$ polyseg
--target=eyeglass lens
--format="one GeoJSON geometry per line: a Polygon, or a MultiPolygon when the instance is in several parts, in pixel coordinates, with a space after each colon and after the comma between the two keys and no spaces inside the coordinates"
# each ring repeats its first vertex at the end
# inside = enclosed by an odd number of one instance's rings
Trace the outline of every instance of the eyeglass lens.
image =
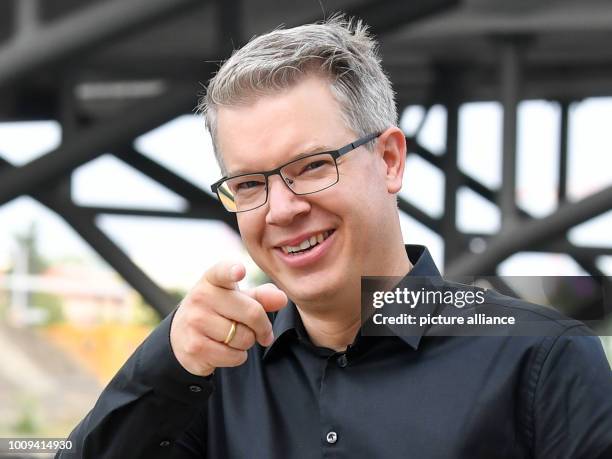
{"type": "MultiPolygon", "coordinates": [[[[280,173],[287,186],[296,194],[308,194],[320,191],[333,185],[338,181],[338,173],[334,157],[328,153],[324,153],[317,155],[309,156],[292,162],[281,168],[280,173]]],[[[266,202],[267,196],[266,177],[262,174],[251,174],[227,179],[221,184],[218,190],[219,198],[227,210],[235,212],[250,210],[260,206],[266,202]]]]}

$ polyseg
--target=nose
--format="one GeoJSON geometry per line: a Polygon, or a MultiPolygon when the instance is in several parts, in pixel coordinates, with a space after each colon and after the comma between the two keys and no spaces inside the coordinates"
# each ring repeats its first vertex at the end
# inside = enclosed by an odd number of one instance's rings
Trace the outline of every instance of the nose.
{"type": "Polygon", "coordinates": [[[286,226],[292,223],[296,216],[307,213],[310,209],[310,204],[304,196],[296,195],[288,188],[292,184],[284,182],[282,178],[278,175],[273,175],[268,178],[268,203],[267,201],[268,210],[266,216],[266,223],[273,225],[286,226]]]}

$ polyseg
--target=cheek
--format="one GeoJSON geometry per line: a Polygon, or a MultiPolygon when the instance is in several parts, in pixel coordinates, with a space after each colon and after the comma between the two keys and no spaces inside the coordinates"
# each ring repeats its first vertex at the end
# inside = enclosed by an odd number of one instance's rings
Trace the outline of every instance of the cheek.
{"type": "Polygon", "coordinates": [[[238,214],[237,219],[241,237],[247,248],[250,252],[257,249],[260,243],[263,232],[263,225],[260,221],[261,219],[247,213],[245,214],[238,214]]]}

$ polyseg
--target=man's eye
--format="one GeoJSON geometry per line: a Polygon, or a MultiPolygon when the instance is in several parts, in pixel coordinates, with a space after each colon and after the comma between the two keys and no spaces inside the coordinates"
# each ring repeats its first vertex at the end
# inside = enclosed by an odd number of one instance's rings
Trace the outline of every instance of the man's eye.
{"type": "Polygon", "coordinates": [[[237,187],[237,189],[242,190],[253,188],[263,185],[263,182],[255,181],[244,181],[246,182],[239,183],[237,187]]]}
{"type": "Polygon", "coordinates": [[[317,160],[308,164],[303,168],[302,172],[305,172],[317,169],[326,165],[327,165],[327,161],[323,160],[317,160]]]}

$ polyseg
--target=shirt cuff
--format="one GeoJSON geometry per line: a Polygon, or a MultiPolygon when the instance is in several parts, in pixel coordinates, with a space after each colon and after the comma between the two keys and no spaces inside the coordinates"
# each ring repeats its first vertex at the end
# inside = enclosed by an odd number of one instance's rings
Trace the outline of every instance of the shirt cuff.
{"type": "Polygon", "coordinates": [[[176,358],[171,347],[170,338],[170,329],[177,308],[162,321],[144,342],[138,355],[136,364],[137,374],[141,375],[143,383],[152,388],[156,392],[186,403],[192,403],[194,399],[207,398],[213,391],[212,375],[206,377],[194,375],[183,368],[176,358]]]}

